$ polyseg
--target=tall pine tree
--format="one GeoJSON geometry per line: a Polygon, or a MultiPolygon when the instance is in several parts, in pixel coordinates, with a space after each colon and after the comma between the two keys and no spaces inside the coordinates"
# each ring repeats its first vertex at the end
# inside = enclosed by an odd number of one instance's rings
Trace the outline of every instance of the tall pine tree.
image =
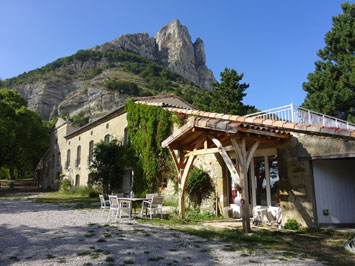
{"type": "Polygon", "coordinates": [[[308,75],[308,82],[303,83],[303,88],[307,93],[303,106],[310,109],[346,120],[351,122],[355,122],[355,94],[354,90],[355,86],[355,28],[354,20],[355,10],[355,4],[350,4],[346,2],[342,4],[343,14],[333,17],[333,27],[325,36],[325,41],[326,45],[324,49],[320,49],[317,54],[322,59],[315,62],[315,72],[308,75]]]}

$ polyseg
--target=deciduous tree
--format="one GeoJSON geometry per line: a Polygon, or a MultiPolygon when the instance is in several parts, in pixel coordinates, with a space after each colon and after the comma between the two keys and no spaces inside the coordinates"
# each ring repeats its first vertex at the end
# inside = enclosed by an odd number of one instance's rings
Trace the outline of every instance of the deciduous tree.
{"type": "Polygon", "coordinates": [[[109,142],[102,141],[96,144],[94,150],[94,161],[90,168],[89,185],[98,184],[102,185],[103,191],[105,195],[111,192],[112,188],[116,188],[119,187],[123,179],[124,172],[129,163],[128,157],[130,153],[129,148],[130,147],[122,145],[122,144],[115,139],[109,142]]]}
{"type": "Polygon", "coordinates": [[[0,166],[7,166],[10,171],[10,177],[14,179],[14,170],[17,169],[19,174],[25,174],[26,171],[33,171],[36,165],[47,148],[49,139],[48,130],[38,114],[26,108],[27,103],[18,91],[2,89],[0,91],[0,166]]]}

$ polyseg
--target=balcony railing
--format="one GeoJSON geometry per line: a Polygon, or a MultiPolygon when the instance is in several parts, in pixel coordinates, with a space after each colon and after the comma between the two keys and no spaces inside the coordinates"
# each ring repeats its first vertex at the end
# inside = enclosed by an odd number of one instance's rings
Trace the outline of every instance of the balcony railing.
{"type": "Polygon", "coordinates": [[[301,107],[292,104],[259,112],[247,115],[249,117],[263,118],[267,119],[283,121],[288,121],[292,122],[309,124],[323,126],[340,128],[347,129],[355,129],[355,124],[333,117],[320,113],[301,107]]]}

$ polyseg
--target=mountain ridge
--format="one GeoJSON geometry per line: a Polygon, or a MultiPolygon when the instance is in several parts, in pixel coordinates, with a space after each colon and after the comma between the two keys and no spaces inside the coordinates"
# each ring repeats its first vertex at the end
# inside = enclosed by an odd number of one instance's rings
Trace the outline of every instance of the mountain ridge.
{"type": "Polygon", "coordinates": [[[20,92],[28,102],[28,107],[40,114],[42,118],[48,120],[57,115],[71,116],[81,112],[93,119],[106,113],[125,101],[129,96],[142,96],[155,95],[161,93],[191,94],[192,91],[200,90],[195,85],[201,83],[210,85],[205,89],[212,89],[210,83],[215,81],[213,74],[205,65],[205,57],[203,41],[199,38],[193,43],[186,27],[180,24],[179,20],[174,20],[171,24],[165,25],[154,38],[145,33],[129,34],[123,35],[110,42],[85,50],[80,50],[74,55],[58,59],[42,67],[4,81],[4,87],[12,88],[20,92]],[[121,87],[128,84],[128,89],[121,87]]]}

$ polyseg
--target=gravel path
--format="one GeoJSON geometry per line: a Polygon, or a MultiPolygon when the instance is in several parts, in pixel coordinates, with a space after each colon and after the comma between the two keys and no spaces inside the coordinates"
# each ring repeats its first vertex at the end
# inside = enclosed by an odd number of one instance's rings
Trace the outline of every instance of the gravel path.
{"type": "Polygon", "coordinates": [[[274,253],[257,250],[251,250],[241,247],[233,246],[217,241],[213,241],[185,234],[168,229],[139,224],[124,217],[121,222],[107,221],[107,213],[101,216],[99,210],[83,209],[72,209],[64,208],[59,205],[34,203],[26,200],[0,200],[0,265],[121,265],[233,265],[323,265],[319,262],[307,259],[303,260],[299,258],[284,258],[281,253],[274,253]]]}

